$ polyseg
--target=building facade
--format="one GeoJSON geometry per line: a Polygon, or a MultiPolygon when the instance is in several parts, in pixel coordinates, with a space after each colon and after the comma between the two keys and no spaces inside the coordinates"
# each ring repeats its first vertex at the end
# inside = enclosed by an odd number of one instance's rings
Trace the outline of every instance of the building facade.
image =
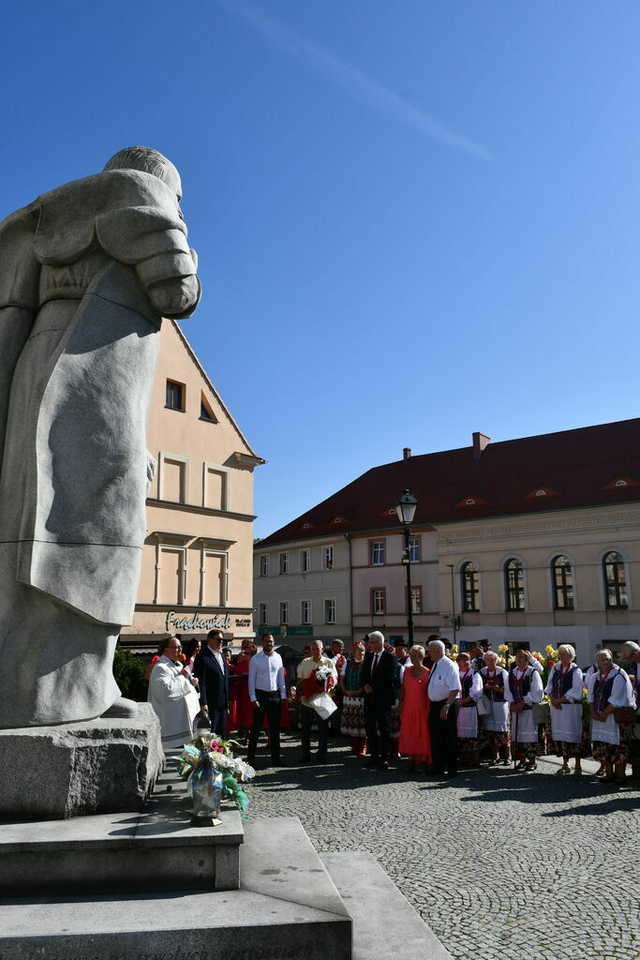
{"type": "Polygon", "coordinates": [[[525,643],[535,650],[567,641],[575,645],[580,662],[588,663],[602,644],[618,648],[627,638],[640,642],[640,420],[636,419],[493,444],[481,433],[473,433],[471,446],[417,457],[405,448],[402,460],[374,468],[303,515],[254,546],[255,606],[267,623],[293,638],[311,610],[305,634],[326,638],[335,635],[347,640],[378,628],[391,637],[408,639],[407,561],[410,565],[414,642],[422,642],[435,631],[465,646],[487,637],[492,645],[525,643]],[[279,554],[321,556],[322,547],[330,542],[341,545],[335,570],[311,569],[304,575],[279,561],[279,554]],[[406,488],[419,499],[407,559],[403,532],[393,506],[406,488]],[[324,620],[324,601],[334,595],[341,598],[334,629],[324,620]],[[309,606],[302,602],[313,595],[318,600],[309,606]]]}
{"type": "Polygon", "coordinates": [[[168,633],[179,633],[182,637],[205,636],[208,630],[219,626],[229,639],[253,636],[253,588],[252,565],[253,523],[253,469],[264,461],[255,454],[224,404],[176,322],[164,320],[161,331],[159,356],[147,427],[147,440],[150,458],[146,537],[143,550],[141,576],[133,624],[122,628],[121,641],[125,646],[145,648],[168,633]]]}

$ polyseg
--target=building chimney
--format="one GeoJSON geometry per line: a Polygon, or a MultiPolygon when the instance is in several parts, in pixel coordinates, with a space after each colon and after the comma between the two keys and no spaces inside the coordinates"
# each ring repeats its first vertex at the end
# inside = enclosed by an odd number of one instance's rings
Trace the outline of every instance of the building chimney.
{"type": "Polygon", "coordinates": [[[403,458],[405,461],[410,459],[412,454],[411,449],[411,448],[407,447],[403,448],[403,458]]]}
{"type": "Polygon", "coordinates": [[[490,437],[480,432],[473,432],[472,436],[473,450],[473,457],[476,462],[480,460],[482,453],[491,441],[490,437]]]}

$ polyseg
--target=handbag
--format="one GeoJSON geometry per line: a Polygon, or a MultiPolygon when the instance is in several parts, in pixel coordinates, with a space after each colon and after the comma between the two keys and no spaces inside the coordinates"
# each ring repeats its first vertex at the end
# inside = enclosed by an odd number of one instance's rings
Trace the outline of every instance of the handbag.
{"type": "Polygon", "coordinates": [[[491,704],[488,697],[483,693],[476,702],[477,712],[479,717],[488,716],[491,712],[491,704]]]}
{"type": "Polygon", "coordinates": [[[548,724],[550,721],[550,705],[547,701],[533,704],[533,719],[535,724],[539,726],[548,724]]]}
{"type": "Polygon", "coordinates": [[[626,725],[634,723],[636,716],[636,710],[634,707],[626,706],[614,707],[613,714],[615,722],[622,725],[626,725]]]}

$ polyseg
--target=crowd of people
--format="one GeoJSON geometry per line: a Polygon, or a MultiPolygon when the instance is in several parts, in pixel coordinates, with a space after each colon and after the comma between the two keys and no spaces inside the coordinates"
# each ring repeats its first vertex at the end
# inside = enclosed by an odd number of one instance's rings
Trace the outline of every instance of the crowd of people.
{"type": "Polygon", "coordinates": [[[441,638],[432,635],[426,645],[392,646],[379,630],[353,642],[349,657],[345,655],[343,641],[335,640],[327,652],[319,639],[308,645],[294,675],[288,673],[269,633],[263,636],[261,651],[248,639],[235,657],[225,645],[221,631],[211,631],[204,646],[197,640],[183,651],[178,637],[164,640],[150,674],[149,698],[161,720],[166,748],[180,747],[188,737],[198,710],[204,711],[213,731],[234,735],[247,743],[247,761],[254,765],[261,732],[267,732],[272,765],[284,765],[279,741],[282,728],[300,728],[301,762],[326,762],[331,734],[350,738],[352,754],[363,758],[366,769],[384,770],[401,758],[408,770],[444,778],[455,777],[461,767],[514,763],[520,772],[535,770],[538,757],[546,752],[562,758],[557,775],[583,775],[582,760],[591,756],[600,763],[599,775],[609,782],[624,782],[629,761],[633,778],[640,779],[640,657],[639,645],[630,641],[622,647],[623,666],[616,665],[610,649],[598,650],[594,663],[583,671],[577,664],[574,647],[563,643],[547,661],[523,648],[511,660],[490,649],[487,641],[468,651],[450,650],[441,638]],[[311,752],[313,738],[317,739],[316,753],[311,752]]]}

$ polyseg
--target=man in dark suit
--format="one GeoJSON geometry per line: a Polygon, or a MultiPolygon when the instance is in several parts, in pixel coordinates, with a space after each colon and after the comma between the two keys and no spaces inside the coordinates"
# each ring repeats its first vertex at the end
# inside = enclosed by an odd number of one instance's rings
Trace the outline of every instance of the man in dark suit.
{"type": "Polygon", "coordinates": [[[384,636],[380,631],[374,631],[368,635],[369,650],[365,656],[362,672],[361,680],[364,691],[366,726],[367,736],[371,757],[365,766],[382,770],[388,769],[391,746],[391,713],[393,704],[397,697],[397,680],[398,666],[394,655],[384,649],[384,636]]]}
{"type": "Polygon", "coordinates": [[[207,644],[195,662],[193,672],[199,683],[200,698],[201,706],[208,710],[212,730],[221,736],[225,735],[227,715],[229,707],[229,669],[221,653],[223,635],[221,631],[213,630],[208,633],[207,644]]]}

